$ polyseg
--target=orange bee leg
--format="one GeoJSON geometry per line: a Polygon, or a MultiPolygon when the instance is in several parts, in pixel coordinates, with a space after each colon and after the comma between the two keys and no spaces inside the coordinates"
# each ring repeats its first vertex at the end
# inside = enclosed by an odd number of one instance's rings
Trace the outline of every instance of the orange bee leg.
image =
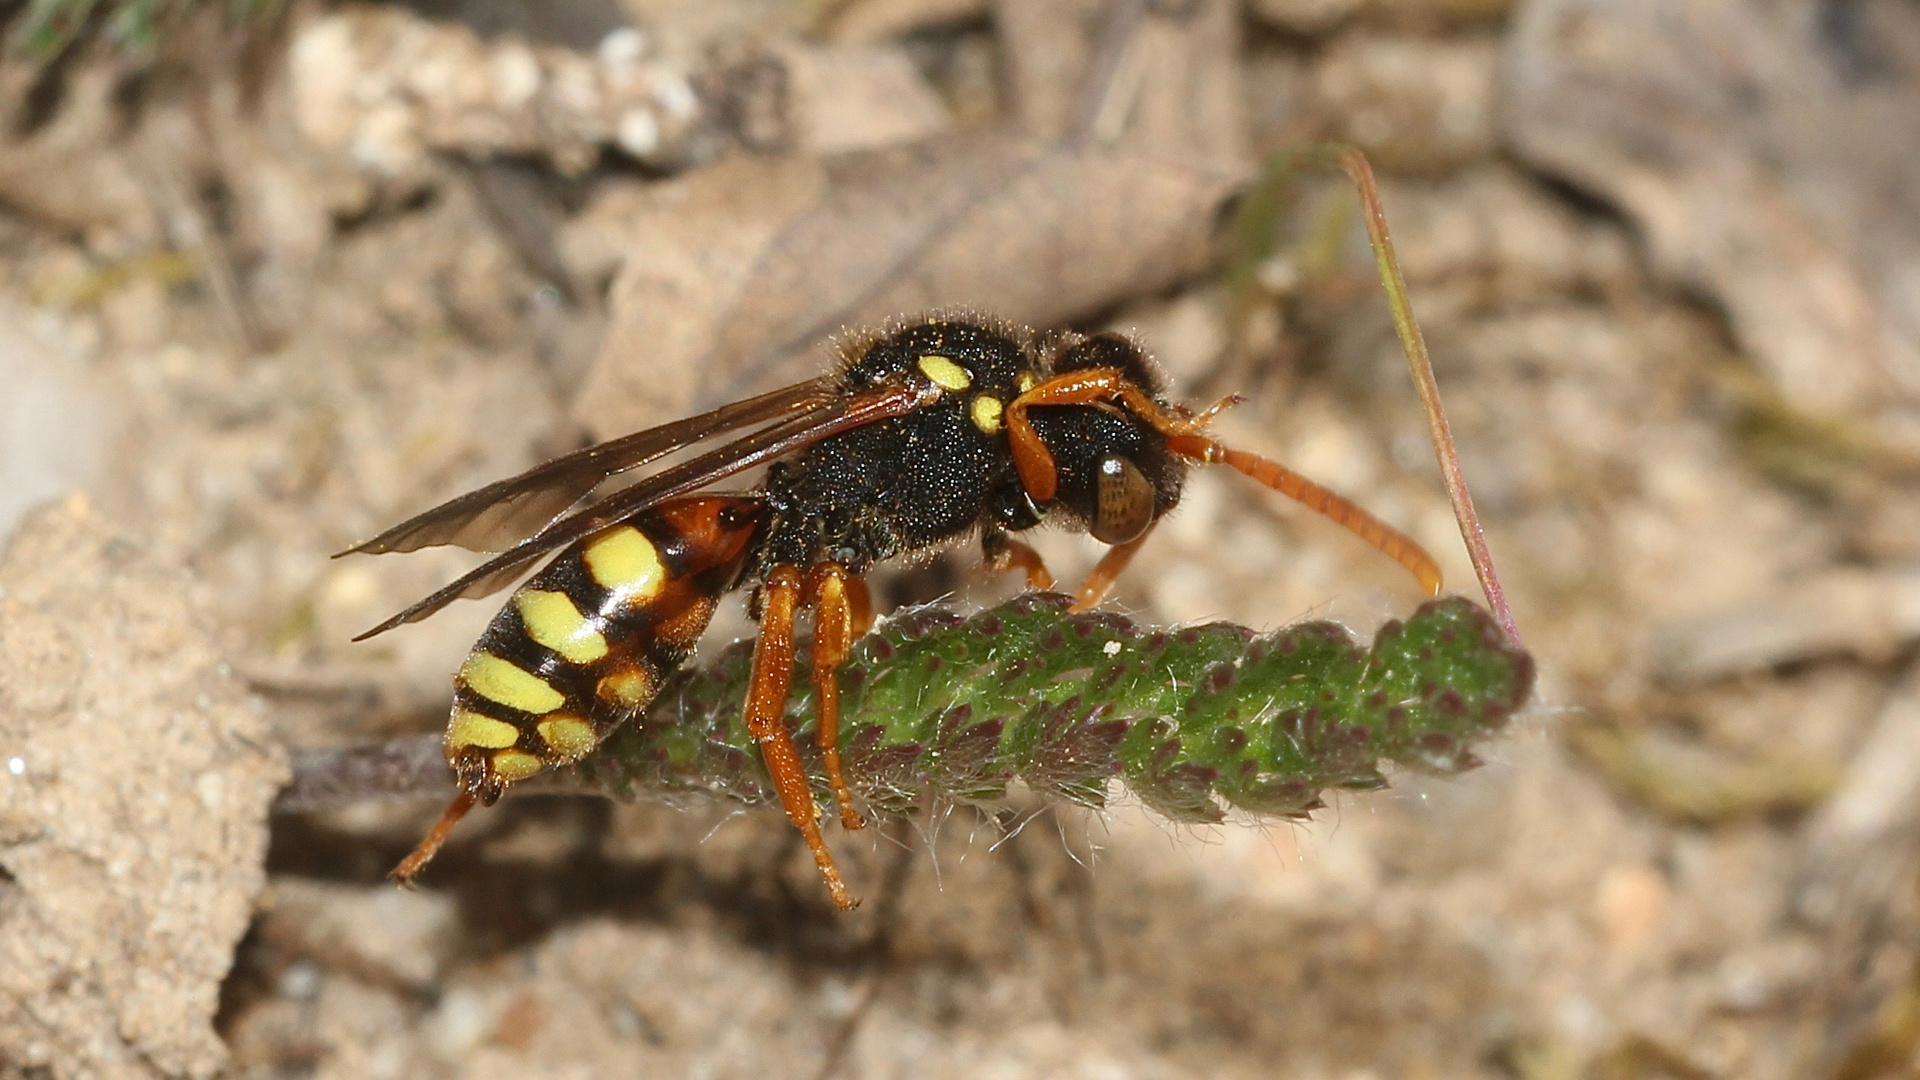
{"type": "Polygon", "coordinates": [[[1076,593],[1076,598],[1070,610],[1074,612],[1087,611],[1097,606],[1107,596],[1118,577],[1123,573],[1152,531],[1152,525],[1147,530],[1131,540],[1111,547],[1095,567],[1082,582],[1076,593]]]}
{"type": "Polygon", "coordinates": [[[854,605],[849,596],[849,581],[854,581],[845,568],[835,563],[818,563],[808,576],[806,595],[815,608],[813,656],[811,674],[817,702],[818,741],[845,829],[856,830],[865,827],[844,776],[840,754],[838,674],[856,637],[854,605]]]}
{"type": "Polygon", "coordinates": [[[1051,590],[1056,583],[1038,552],[1028,545],[1001,532],[987,532],[982,537],[983,553],[987,570],[995,575],[1016,568],[1024,570],[1028,588],[1041,591],[1051,590]]]}
{"type": "Polygon", "coordinates": [[[871,593],[864,579],[859,577],[849,577],[846,581],[846,590],[852,625],[852,635],[855,640],[871,630],[874,624],[873,605],[871,593]]]}
{"type": "Polygon", "coordinates": [[[1235,393],[1226,396],[1218,400],[1214,404],[1192,418],[1193,422],[1197,425],[1204,425],[1210,422],[1213,418],[1229,409],[1244,403],[1247,399],[1242,395],[1235,393]]]}
{"type": "Polygon", "coordinates": [[[745,710],[745,724],[760,747],[773,784],[790,821],[799,829],[836,904],[841,910],[852,910],[859,902],[850,895],[824,843],[817,821],[818,814],[808,779],[784,720],[794,664],[793,628],[801,581],[797,567],[782,564],[769,572],[761,592],[762,611],[745,710]]]}
{"type": "Polygon", "coordinates": [[[476,792],[464,789],[450,804],[439,820],[426,836],[401,863],[390,872],[389,878],[397,884],[410,888],[419,873],[441,848],[455,825],[473,808],[478,799],[476,792]]]}

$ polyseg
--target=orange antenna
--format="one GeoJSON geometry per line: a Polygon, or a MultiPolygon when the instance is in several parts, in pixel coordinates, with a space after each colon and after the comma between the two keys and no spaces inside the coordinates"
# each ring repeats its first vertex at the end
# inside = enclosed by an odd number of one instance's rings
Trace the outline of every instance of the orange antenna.
{"type": "Polygon", "coordinates": [[[1031,497],[1040,502],[1053,497],[1058,480],[1054,460],[1025,416],[1030,406],[1084,404],[1115,399],[1169,438],[1168,447],[1176,454],[1205,463],[1223,463],[1332,519],[1406,568],[1430,595],[1438,595],[1443,583],[1438,563],[1416,542],[1347,499],[1280,464],[1251,453],[1227,448],[1202,432],[1205,421],[1242,400],[1236,395],[1225,398],[1195,418],[1171,414],[1114,368],[1088,368],[1056,376],[1014,399],[1006,408],[1006,424],[1017,470],[1031,497]]]}
{"type": "Polygon", "coordinates": [[[1416,541],[1385,523],[1355,503],[1279,463],[1252,453],[1228,448],[1203,435],[1190,433],[1171,436],[1168,444],[1175,453],[1208,464],[1224,464],[1328,517],[1395,561],[1411,573],[1429,595],[1438,595],[1444,583],[1439,564],[1416,541]]]}

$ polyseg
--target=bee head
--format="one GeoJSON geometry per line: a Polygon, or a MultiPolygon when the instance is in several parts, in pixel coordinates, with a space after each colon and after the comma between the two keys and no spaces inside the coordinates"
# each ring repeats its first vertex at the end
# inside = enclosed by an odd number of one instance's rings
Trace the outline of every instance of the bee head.
{"type": "MultiPolygon", "coordinates": [[[[1120,545],[1136,538],[1177,503],[1186,471],[1185,462],[1168,448],[1166,436],[1122,404],[1102,400],[1084,404],[1040,405],[1027,410],[1027,420],[1052,459],[1057,485],[1051,497],[1037,502],[1017,477],[999,499],[996,510],[1000,526],[1012,530],[1030,527],[1046,516],[1063,513],[1104,543],[1120,545]]],[[[1051,378],[1089,369],[1111,369],[1161,406],[1162,380],[1156,368],[1138,347],[1119,334],[1103,333],[1089,337],[1064,340],[1049,364],[1051,378]]]]}

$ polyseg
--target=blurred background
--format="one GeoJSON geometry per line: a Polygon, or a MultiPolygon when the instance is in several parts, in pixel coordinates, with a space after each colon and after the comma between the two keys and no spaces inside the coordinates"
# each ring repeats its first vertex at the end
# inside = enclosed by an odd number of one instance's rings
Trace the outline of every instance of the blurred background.
{"type": "MultiPolygon", "coordinates": [[[[8,1076],[563,1077],[1868,1077],[1912,1074],[1920,1041],[1920,499],[1920,4],[1899,0],[429,0],[408,4],[16,0],[0,14],[0,758],[0,1073],[8,1076]],[[494,608],[479,602],[360,646],[349,637],[467,568],[459,551],[331,562],[328,555],[438,501],[570,449],[820,372],[839,333],[958,303],[1040,328],[1124,329],[1154,352],[1182,400],[1246,394],[1220,432],[1325,482],[1417,537],[1474,590],[1346,179],[1289,165],[1288,147],[1351,141],[1370,154],[1493,551],[1541,674],[1536,707],[1464,777],[1341,797],[1314,822],[1172,827],[1122,800],[1100,815],[1019,801],[830,838],[866,906],[837,915],[778,814],[528,796],[473,817],[415,893],[382,880],[440,806],[373,802],[268,818],[287,751],[439,730],[452,671],[494,608]]],[[[1420,599],[1398,569],[1336,528],[1233,475],[1198,474],[1113,601],[1148,622],[1340,620],[1365,633],[1420,599]]],[[[883,602],[990,602],[1016,591],[965,548],[875,578],[883,602]]],[[[1049,533],[1037,543],[1066,582],[1099,557],[1089,538],[1049,533]]],[[[709,640],[751,633],[736,598],[709,640]]]]}

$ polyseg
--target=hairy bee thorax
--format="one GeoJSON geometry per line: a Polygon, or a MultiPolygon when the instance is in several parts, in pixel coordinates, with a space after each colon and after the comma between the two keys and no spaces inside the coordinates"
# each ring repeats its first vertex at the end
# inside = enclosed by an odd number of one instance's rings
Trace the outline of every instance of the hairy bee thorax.
{"type": "Polygon", "coordinates": [[[940,397],[926,408],[825,439],[793,460],[776,464],[768,475],[769,537],[754,563],[756,578],[775,566],[834,562],[860,575],[879,562],[943,546],[978,532],[1017,531],[1038,525],[1053,511],[1083,529],[1097,523],[1101,463],[1121,456],[1136,463],[1150,486],[1149,513],[1155,519],[1176,504],[1186,469],[1156,430],[1120,409],[1081,407],[1036,409],[1032,424],[1053,452],[1060,479],[1059,494],[1043,506],[1028,499],[1008,453],[1005,417],[1008,404],[1054,373],[1096,367],[1115,368],[1157,398],[1161,392],[1159,374],[1138,347],[1119,334],[1067,335],[1041,340],[1007,327],[936,318],[866,343],[849,360],[841,375],[849,391],[906,377],[925,379],[941,389],[940,397]]]}

